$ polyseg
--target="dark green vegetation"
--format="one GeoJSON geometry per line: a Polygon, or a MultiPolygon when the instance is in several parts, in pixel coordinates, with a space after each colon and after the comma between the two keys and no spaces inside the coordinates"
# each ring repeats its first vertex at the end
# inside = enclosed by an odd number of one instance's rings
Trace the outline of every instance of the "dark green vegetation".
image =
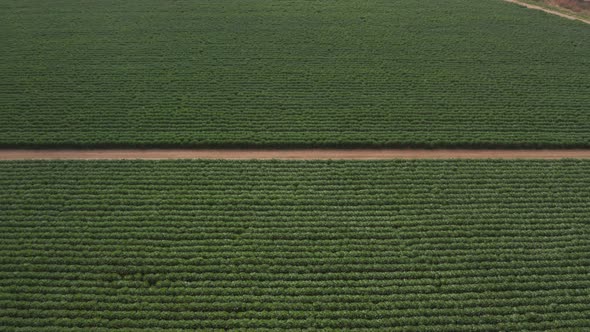
{"type": "Polygon", "coordinates": [[[237,328],[260,330],[264,328],[381,328],[428,331],[490,330],[516,331],[567,328],[578,331],[590,329],[590,161],[498,161],[252,162],[207,161],[79,162],[1,162],[0,169],[0,327],[12,330],[17,327],[64,331],[67,326],[87,331],[90,327],[188,329],[237,328]]]}
{"type": "Polygon", "coordinates": [[[0,146],[301,146],[590,147],[590,26],[496,0],[384,1],[336,0],[320,1],[204,1],[200,0],[84,1],[3,0],[0,9],[0,146]]]}

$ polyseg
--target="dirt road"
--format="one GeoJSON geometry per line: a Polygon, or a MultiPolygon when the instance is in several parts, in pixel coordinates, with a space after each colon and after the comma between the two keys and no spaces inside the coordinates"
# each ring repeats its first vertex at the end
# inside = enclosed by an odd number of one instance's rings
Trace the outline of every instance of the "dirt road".
{"type": "Polygon", "coordinates": [[[504,0],[504,1],[517,4],[532,9],[539,10],[568,19],[573,20],[578,20],[588,24],[590,24],[590,20],[585,19],[566,14],[555,10],[553,10],[543,7],[531,4],[522,2],[517,0],[504,0]]]}
{"type": "Polygon", "coordinates": [[[569,158],[590,159],[590,149],[586,150],[481,150],[455,149],[437,149],[433,150],[417,149],[297,149],[287,150],[255,149],[243,150],[229,149],[225,150],[203,149],[147,149],[143,150],[121,149],[73,150],[22,150],[0,150],[0,160],[119,160],[139,159],[148,160],[175,159],[225,159],[232,160],[255,159],[312,160],[340,159],[363,160],[388,159],[556,159],[569,158]]]}

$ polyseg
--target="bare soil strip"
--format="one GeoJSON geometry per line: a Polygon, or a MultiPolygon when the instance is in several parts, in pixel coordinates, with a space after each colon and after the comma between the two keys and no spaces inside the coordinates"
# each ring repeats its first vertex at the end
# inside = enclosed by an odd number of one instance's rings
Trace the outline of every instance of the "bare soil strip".
{"type": "Polygon", "coordinates": [[[431,150],[423,149],[292,149],[286,150],[254,149],[239,150],[235,149],[118,149],[74,150],[27,150],[12,149],[8,150],[0,150],[0,160],[136,160],[193,159],[219,159],[236,160],[259,159],[302,160],[324,160],[331,159],[366,160],[389,159],[561,159],[565,158],[590,159],[590,149],[562,150],[501,150],[435,149],[431,150]]]}
{"type": "Polygon", "coordinates": [[[540,10],[550,14],[556,15],[567,19],[574,20],[578,20],[588,24],[590,24],[590,20],[585,19],[578,17],[570,15],[557,11],[545,8],[545,7],[534,5],[516,0],[504,0],[504,1],[520,5],[531,9],[540,10]]]}

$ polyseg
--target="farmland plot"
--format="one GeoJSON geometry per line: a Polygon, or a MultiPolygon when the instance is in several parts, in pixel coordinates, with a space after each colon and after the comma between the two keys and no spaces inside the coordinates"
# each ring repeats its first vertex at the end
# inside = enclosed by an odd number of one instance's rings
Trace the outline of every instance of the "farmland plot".
{"type": "Polygon", "coordinates": [[[366,147],[590,147],[590,26],[496,0],[386,1],[266,1],[145,0],[141,1],[4,0],[0,8],[0,146],[158,147],[270,147],[366,147]]]}
{"type": "Polygon", "coordinates": [[[557,161],[197,161],[112,161],[0,162],[0,326],[7,329],[64,330],[160,328],[166,330],[345,328],[436,331],[590,329],[590,161],[557,161]]]}

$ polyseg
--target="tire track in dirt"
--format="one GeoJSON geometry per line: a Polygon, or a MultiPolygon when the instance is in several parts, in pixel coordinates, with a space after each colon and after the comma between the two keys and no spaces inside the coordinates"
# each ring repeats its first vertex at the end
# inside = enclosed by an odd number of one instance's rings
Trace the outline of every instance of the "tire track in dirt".
{"type": "Polygon", "coordinates": [[[523,2],[516,0],[503,0],[507,2],[516,4],[532,9],[543,11],[547,13],[559,16],[568,19],[573,20],[577,20],[585,23],[590,24],[590,20],[570,15],[554,10],[549,9],[544,7],[531,4],[523,2]]]}
{"type": "Polygon", "coordinates": [[[339,160],[416,159],[562,159],[567,158],[590,159],[590,149],[552,150],[534,150],[448,149],[307,149],[168,149],[111,149],[77,150],[71,149],[43,150],[5,149],[0,151],[0,160],[135,160],[196,159],[215,159],[238,160],[256,159],[305,160],[326,160],[330,159],[339,160]]]}

